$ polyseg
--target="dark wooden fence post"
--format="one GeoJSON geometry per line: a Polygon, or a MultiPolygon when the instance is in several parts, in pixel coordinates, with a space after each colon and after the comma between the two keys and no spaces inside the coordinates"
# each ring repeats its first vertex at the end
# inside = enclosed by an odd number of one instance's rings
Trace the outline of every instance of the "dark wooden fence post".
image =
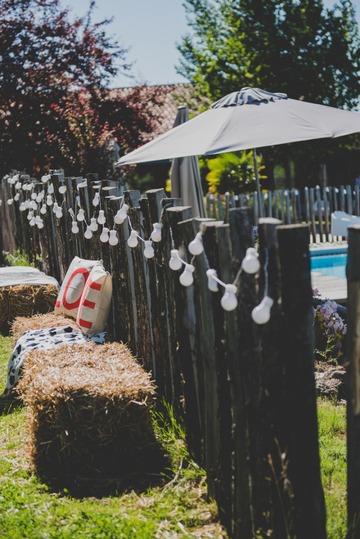
{"type": "Polygon", "coordinates": [[[287,465],[286,474],[291,486],[294,505],[293,515],[289,519],[289,528],[297,539],[326,539],[325,509],[323,492],[321,483],[314,366],[313,309],[311,283],[309,245],[309,227],[305,225],[296,225],[286,226],[282,225],[277,228],[279,245],[283,323],[283,336],[280,345],[284,367],[284,381],[283,424],[284,428],[283,449],[286,454],[287,465]]]}
{"type": "Polygon", "coordinates": [[[348,323],[347,354],[349,369],[348,382],[347,423],[347,461],[348,465],[347,476],[348,537],[352,539],[359,537],[360,531],[360,225],[348,228],[348,250],[347,269],[348,291],[348,323]]]}
{"type": "MultiPolygon", "coordinates": [[[[170,346],[169,355],[169,369],[168,374],[170,378],[171,390],[171,403],[174,407],[177,413],[183,413],[183,398],[184,392],[182,376],[182,359],[191,356],[191,349],[186,317],[187,296],[188,292],[179,282],[180,272],[169,270],[168,278],[165,284],[167,297],[169,304],[168,314],[169,320],[168,331],[169,329],[169,342],[170,346]]],[[[171,240],[167,243],[167,247],[171,249],[172,243],[174,249],[179,249],[182,258],[186,257],[181,235],[179,233],[177,226],[179,222],[192,217],[192,209],[188,206],[176,206],[167,208],[164,213],[164,220],[168,229],[171,234],[171,240]]],[[[165,262],[168,266],[170,258],[169,251],[166,255],[165,262]]]]}
{"type": "Polygon", "coordinates": [[[273,299],[270,319],[265,325],[255,325],[254,329],[256,342],[257,355],[257,370],[256,375],[259,382],[252,392],[254,396],[254,405],[257,409],[258,415],[256,419],[258,423],[254,425],[255,437],[257,433],[257,451],[261,460],[258,464],[258,478],[254,487],[254,498],[258,501],[257,514],[257,521],[263,531],[272,529],[274,536],[278,539],[287,539],[286,518],[284,511],[283,499],[279,496],[278,486],[281,482],[282,472],[281,451],[279,442],[282,436],[282,412],[284,387],[284,367],[279,349],[279,344],[282,339],[280,296],[280,272],[278,252],[277,227],[282,223],[277,218],[264,218],[259,220],[258,230],[259,238],[259,253],[261,268],[259,279],[260,289],[260,300],[266,295],[273,299]]]}
{"type": "MultiPolygon", "coordinates": [[[[250,461],[249,422],[249,372],[253,358],[253,333],[250,313],[256,302],[254,282],[254,277],[243,273],[238,283],[239,292],[238,296],[239,300],[238,308],[231,312],[224,312],[224,339],[226,343],[224,356],[229,372],[229,379],[233,422],[234,478],[232,526],[233,537],[237,539],[255,537],[254,504],[252,497],[252,481],[250,475],[251,465],[250,461]]],[[[239,270],[247,248],[254,246],[252,210],[248,207],[229,209],[229,225],[218,226],[216,230],[219,249],[219,267],[221,280],[226,283],[233,283],[239,270]]]]}

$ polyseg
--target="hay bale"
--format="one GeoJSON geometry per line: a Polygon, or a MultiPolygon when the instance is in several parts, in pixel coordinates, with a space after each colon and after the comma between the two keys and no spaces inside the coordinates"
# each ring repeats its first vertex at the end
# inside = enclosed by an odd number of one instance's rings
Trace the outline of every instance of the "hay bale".
{"type": "Polygon", "coordinates": [[[11,326],[11,333],[13,337],[15,345],[19,338],[23,335],[25,331],[32,330],[48,329],[53,327],[70,326],[75,329],[79,329],[79,328],[75,320],[69,317],[62,315],[56,315],[53,313],[40,314],[29,317],[16,317],[11,326]]]}
{"type": "Polygon", "coordinates": [[[42,285],[37,287],[35,298],[35,313],[49,313],[54,311],[55,305],[56,300],[58,295],[58,288],[53,285],[42,285]]]}
{"type": "Polygon", "coordinates": [[[0,332],[4,325],[8,320],[8,308],[9,304],[8,295],[8,288],[2,287],[0,287],[0,332]]]}
{"type": "Polygon", "coordinates": [[[30,317],[37,313],[40,314],[47,313],[54,310],[56,300],[58,292],[56,285],[50,284],[45,285],[19,284],[20,285],[0,286],[0,328],[6,335],[8,332],[8,328],[12,323],[16,317],[30,317]]]}
{"type": "Polygon", "coordinates": [[[110,483],[115,484],[117,490],[128,487],[134,475],[143,476],[150,465],[152,473],[159,465],[159,449],[152,428],[150,413],[155,397],[155,388],[149,376],[137,362],[127,347],[120,343],[98,345],[87,343],[82,345],[61,346],[49,351],[38,351],[28,354],[18,389],[29,411],[28,435],[30,459],[38,474],[54,486],[72,488],[76,484],[82,495],[95,488],[102,488],[110,483]]]}

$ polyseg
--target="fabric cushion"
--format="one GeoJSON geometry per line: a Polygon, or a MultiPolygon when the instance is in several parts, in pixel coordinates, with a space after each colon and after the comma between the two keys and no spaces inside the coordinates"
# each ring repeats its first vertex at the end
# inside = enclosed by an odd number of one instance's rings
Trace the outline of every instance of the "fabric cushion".
{"type": "Polygon", "coordinates": [[[99,264],[92,269],[85,285],[83,293],[81,298],[76,321],[79,326],[86,335],[92,335],[100,332],[104,330],[107,320],[110,308],[112,295],[112,276],[99,264]]]}
{"type": "MultiPolygon", "coordinates": [[[[69,326],[56,327],[37,330],[31,330],[27,331],[18,339],[10,357],[8,364],[8,369],[6,387],[4,394],[10,394],[15,387],[21,375],[24,361],[25,355],[35,349],[48,350],[62,344],[76,344],[88,342],[90,338],[83,334],[79,329],[69,326]]],[[[104,333],[90,337],[92,341],[99,344],[104,342],[104,333]]]]}
{"type": "Polygon", "coordinates": [[[55,304],[55,314],[64,314],[76,320],[81,298],[86,282],[93,267],[101,263],[100,261],[88,260],[82,259],[76,256],[72,261],[69,267],[62,284],[55,304]]]}

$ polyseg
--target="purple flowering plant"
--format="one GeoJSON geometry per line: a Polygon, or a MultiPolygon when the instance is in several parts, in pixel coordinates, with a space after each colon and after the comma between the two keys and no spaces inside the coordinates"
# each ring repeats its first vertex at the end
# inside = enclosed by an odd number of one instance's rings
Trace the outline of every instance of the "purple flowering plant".
{"type": "Polygon", "coordinates": [[[315,354],[317,359],[324,360],[337,363],[341,363],[345,352],[345,338],[347,331],[347,325],[345,319],[338,313],[338,304],[334,301],[327,298],[322,298],[317,289],[313,289],[313,307],[314,319],[315,341],[315,354]]]}

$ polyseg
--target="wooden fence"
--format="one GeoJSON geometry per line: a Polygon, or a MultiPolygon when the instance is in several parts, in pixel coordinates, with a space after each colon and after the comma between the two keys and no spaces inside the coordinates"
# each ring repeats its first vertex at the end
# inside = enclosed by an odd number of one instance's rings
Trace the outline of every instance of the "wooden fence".
{"type": "MultiPolygon", "coordinates": [[[[226,223],[219,219],[191,219],[191,208],[182,206],[181,200],[168,198],[162,189],[149,190],[143,197],[138,191],[126,191],[122,198],[106,198],[118,190],[106,190],[106,184],[88,180],[86,188],[82,178],[63,178],[53,174],[46,185],[19,177],[15,185],[2,181],[0,214],[4,250],[21,249],[44,270],[61,280],[74,255],[86,258],[101,258],[113,277],[113,306],[108,326],[109,338],[126,342],[147,370],[152,372],[161,396],[171,403],[177,415],[185,424],[189,446],[196,459],[206,469],[209,495],[216,500],[221,520],[231,537],[238,539],[266,536],[269,529],[277,539],[320,539],[326,537],[325,506],[320,474],[313,354],[313,316],[309,248],[309,228],[307,224],[284,225],[275,217],[258,220],[260,272],[254,275],[244,272],[241,265],[247,249],[253,246],[253,213],[249,207],[229,208],[226,223]],[[86,222],[100,210],[92,206],[95,194],[99,192],[108,228],[117,230],[119,243],[114,246],[99,241],[99,231],[89,240],[84,238],[85,222],[79,222],[80,233],[71,234],[73,215],[84,209],[86,222]],[[51,205],[44,205],[43,228],[30,225],[31,209],[20,211],[22,201],[40,200],[39,207],[48,199],[40,194],[53,185],[52,197],[64,211],[61,218],[56,218],[51,205]],[[169,261],[173,249],[178,250],[182,261],[193,266],[193,285],[184,287],[178,279],[186,265],[177,271],[170,270],[169,261]],[[274,300],[269,322],[263,325],[254,324],[251,313],[266,295],[274,300]],[[153,244],[155,256],[147,260],[143,254],[144,241],[149,239],[154,223],[162,223],[162,240],[153,244]],[[236,285],[238,304],[233,311],[225,311],[220,304],[227,284],[236,285]],[[204,251],[196,257],[190,254],[188,246],[200,230],[204,251]],[[114,225],[114,216],[123,202],[130,206],[124,224],[114,225]],[[207,272],[215,269],[219,280],[219,291],[209,291],[207,272]],[[130,248],[126,242],[133,229],[141,236],[138,247],[130,248]],[[31,185],[30,190],[19,189],[19,182],[31,185]],[[60,186],[66,186],[66,193],[59,193],[60,186]]],[[[352,457],[349,462],[349,470],[359,469],[358,410],[350,408],[349,427],[352,457]]],[[[359,481],[352,484],[349,505],[349,527],[360,513],[359,481]]],[[[356,257],[353,291],[359,287],[360,257],[356,257]]],[[[360,308],[360,295],[353,294],[351,312],[360,308]]],[[[356,333],[356,315],[348,325],[356,333]]],[[[349,242],[349,256],[353,247],[354,242],[349,242]]],[[[353,232],[360,240],[360,229],[353,232]]]]}
{"type": "Polygon", "coordinates": [[[310,243],[335,242],[342,239],[331,235],[331,213],[338,210],[344,211],[352,215],[360,216],[360,190],[359,186],[342,185],[338,187],[316,187],[312,188],[279,190],[262,192],[260,202],[257,192],[246,194],[233,195],[229,194],[221,195],[215,195],[207,194],[206,199],[207,216],[226,220],[230,208],[247,206],[252,209],[254,222],[258,221],[259,217],[273,217],[279,219],[285,224],[292,224],[307,223],[310,228],[310,243]]]}

